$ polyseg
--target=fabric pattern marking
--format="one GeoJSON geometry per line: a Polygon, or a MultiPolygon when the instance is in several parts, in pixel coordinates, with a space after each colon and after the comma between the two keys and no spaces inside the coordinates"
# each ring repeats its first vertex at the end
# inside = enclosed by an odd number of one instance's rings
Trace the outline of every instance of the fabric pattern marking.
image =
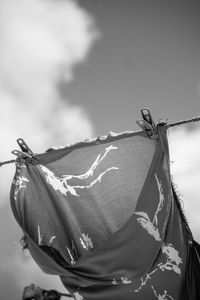
{"type": "Polygon", "coordinates": [[[59,191],[63,194],[67,196],[68,193],[74,196],[79,197],[79,195],[77,191],[79,189],[88,189],[90,188],[98,182],[101,182],[102,177],[107,173],[112,170],[117,170],[120,168],[116,167],[110,167],[108,168],[98,176],[88,185],[70,185],[69,182],[72,179],[83,180],[93,176],[96,169],[102,161],[103,161],[110,151],[119,149],[115,146],[111,145],[105,149],[105,153],[103,155],[99,154],[96,159],[87,172],[79,175],[64,175],[61,177],[56,177],[54,173],[46,167],[42,165],[40,165],[40,166],[43,171],[45,175],[46,181],[53,187],[55,191],[59,191]]]}

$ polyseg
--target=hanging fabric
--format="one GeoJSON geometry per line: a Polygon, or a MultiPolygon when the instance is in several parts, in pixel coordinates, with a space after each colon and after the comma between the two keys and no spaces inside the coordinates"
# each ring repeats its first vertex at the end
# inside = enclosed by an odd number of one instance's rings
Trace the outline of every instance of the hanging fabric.
{"type": "Polygon", "coordinates": [[[185,220],[171,182],[169,156],[166,128],[166,124],[157,124],[156,131],[149,135],[144,130],[137,132],[128,132],[101,137],[95,140],[82,142],[71,146],[58,149],[51,149],[42,154],[35,155],[34,158],[18,157],[16,161],[16,171],[10,193],[12,211],[25,236],[28,248],[33,258],[43,271],[49,274],[59,275],[64,285],[76,300],[145,300],[164,299],[177,300],[200,300],[198,287],[200,264],[199,247],[193,240],[192,235],[185,220]]]}

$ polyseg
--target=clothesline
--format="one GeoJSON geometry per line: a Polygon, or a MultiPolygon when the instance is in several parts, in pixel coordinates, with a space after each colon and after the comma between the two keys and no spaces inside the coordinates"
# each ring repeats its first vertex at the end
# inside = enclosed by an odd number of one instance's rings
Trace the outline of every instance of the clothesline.
{"type": "MultiPolygon", "coordinates": [[[[196,117],[195,117],[191,119],[183,120],[169,124],[167,124],[167,128],[175,127],[176,126],[183,125],[189,123],[200,121],[200,116],[196,117]]],[[[17,160],[14,159],[13,160],[3,161],[5,162],[0,162],[0,168],[3,165],[11,163],[13,163],[17,160]]]]}
{"type": "Polygon", "coordinates": [[[13,160],[3,161],[5,162],[0,162],[0,167],[3,165],[16,162],[16,160],[14,158],[13,160]]]}
{"type": "Polygon", "coordinates": [[[180,125],[182,125],[193,122],[200,121],[200,116],[196,117],[195,117],[191,119],[186,120],[182,120],[174,123],[168,124],[167,127],[168,128],[180,125]]]}

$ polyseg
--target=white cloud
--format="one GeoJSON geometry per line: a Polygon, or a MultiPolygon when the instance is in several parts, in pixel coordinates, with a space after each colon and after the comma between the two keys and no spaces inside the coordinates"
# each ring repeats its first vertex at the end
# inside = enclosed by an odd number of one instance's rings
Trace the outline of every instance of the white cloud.
{"type": "Polygon", "coordinates": [[[72,1],[32,0],[1,0],[0,21],[1,28],[0,37],[1,44],[0,69],[1,84],[8,90],[14,93],[16,98],[24,98],[25,105],[29,105],[32,100],[41,105],[40,101],[41,99],[44,107],[48,104],[49,100],[53,96],[57,97],[55,87],[56,81],[64,77],[68,80],[72,75],[72,69],[75,64],[84,60],[90,49],[93,41],[97,35],[94,26],[92,18],[87,15],[85,11],[72,1]]]}
{"type": "Polygon", "coordinates": [[[170,154],[172,163],[171,166],[171,172],[178,189],[182,196],[181,197],[184,205],[185,215],[189,222],[189,224],[195,238],[200,242],[200,230],[199,232],[200,224],[200,154],[199,156],[200,148],[200,126],[192,129],[187,125],[185,126],[180,126],[175,130],[170,130],[169,135],[170,154]]]}
{"type": "MultiPolygon", "coordinates": [[[[10,152],[18,147],[16,139],[22,136],[34,152],[44,152],[48,147],[71,143],[94,136],[93,124],[82,107],[72,105],[65,99],[61,99],[58,87],[60,80],[67,82],[73,79],[73,69],[76,64],[84,62],[94,42],[98,38],[98,33],[92,17],[74,1],[66,0],[0,0],[0,103],[1,107],[0,112],[0,161],[15,158],[10,152]]],[[[54,277],[45,277],[30,259],[24,265],[17,252],[11,259],[7,253],[12,241],[5,241],[1,248],[0,265],[2,266],[0,276],[3,283],[2,278],[10,279],[15,286],[11,287],[9,282],[2,286],[1,294],[5,300],[13,298],[11,290],[15,288],[14,297],[19,294],[19,289],[32,282],[43,283],[48,281],[49,288],[59,286],[54,277]]],[[[0,218],[9,208],[9,192],[12,178],[14,174],[14,165],[8,165],[0,168],[0,180],[1,184],[0,197],[0,218]]],[[[5,219],[0,234],[2,238],[9,236],[12,229],[9,220],[5,219]]]]}
{"type": "MultiPolygon", "coordinates": [[[[62,99],[59,93],[58,84],[61,79],[67,82],[73,78],[73,66],[84,61],[98,35],[93,19],[75,2],[67,0],[0,0],[0,43],[1,47],[0,56],[0,102],[1,106],[0,115],[1,138],[0,159],[4,160],[10,158],[10,151],[17,147],[16,139],[21,136],[32,148],[34,152],[40,152],[53,145],[71,143],[94,135],[93,125],[83,108],[71,105],[62,99]]],[[[8,190],[8,185],[4,185],[4,193],[8,190]]],[[[5,180],[5,173],[2,178],[5,180]]]]}

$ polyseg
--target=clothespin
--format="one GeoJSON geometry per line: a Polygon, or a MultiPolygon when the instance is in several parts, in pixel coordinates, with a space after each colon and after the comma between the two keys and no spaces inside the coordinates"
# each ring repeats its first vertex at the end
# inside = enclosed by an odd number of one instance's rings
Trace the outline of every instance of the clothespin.
{"type": "Polygon", "coordinates": [[[37,159],[32,155],[34,155],[33,151],[30,148],[25,142],[22,138],[19,138],[18,137],[17,142],[20,147],[22,151],[16,150],[11,151],[11,153],[17,156],[18,157],[24,158],[25,159],[29,158],[30,159],[34,159],[32,158],[37,159]]]}
{"type": "MultiPolygon", "coordinates": [[[[22,138],[17,139],[17,142],[20,147],[22,151],[14,150],[10,152],[15,155],[19,158],[19,157],[22,158],[37,159],[35,160],[39,161],[36,157],[32,156],[35,154],[32,151],[25,142],[22,138]]],[[[13,163],[17,161],[15,160],[10,160],[6,161],[0,162],[0,167],[6,164],[13,163]]]]}
{"type": "Polygon", "coordinates": [[[143,120],[140,120],[136,121],[139,126],[144,130],[149,137],[151,137],[157,135],[156,125],[155,124],[152,117],[149,109],[147,108],[143,109],[142,108],[141,112],[143,120]]]}
{"type": "Polygon", "coordinates": [[[23,152],[25,152],[27,155],[32,156],[33,156],[33,152],[32,151],[22,138],[18,138],[17,141],[18,144],[23,152]]]}
{"type": "Polygon", "coordinates": [[[14,150],[10,152],[18,157],[27,158],[31,158],[33,157],[28,154],[28,153],[17,150],[14,150]]]}

